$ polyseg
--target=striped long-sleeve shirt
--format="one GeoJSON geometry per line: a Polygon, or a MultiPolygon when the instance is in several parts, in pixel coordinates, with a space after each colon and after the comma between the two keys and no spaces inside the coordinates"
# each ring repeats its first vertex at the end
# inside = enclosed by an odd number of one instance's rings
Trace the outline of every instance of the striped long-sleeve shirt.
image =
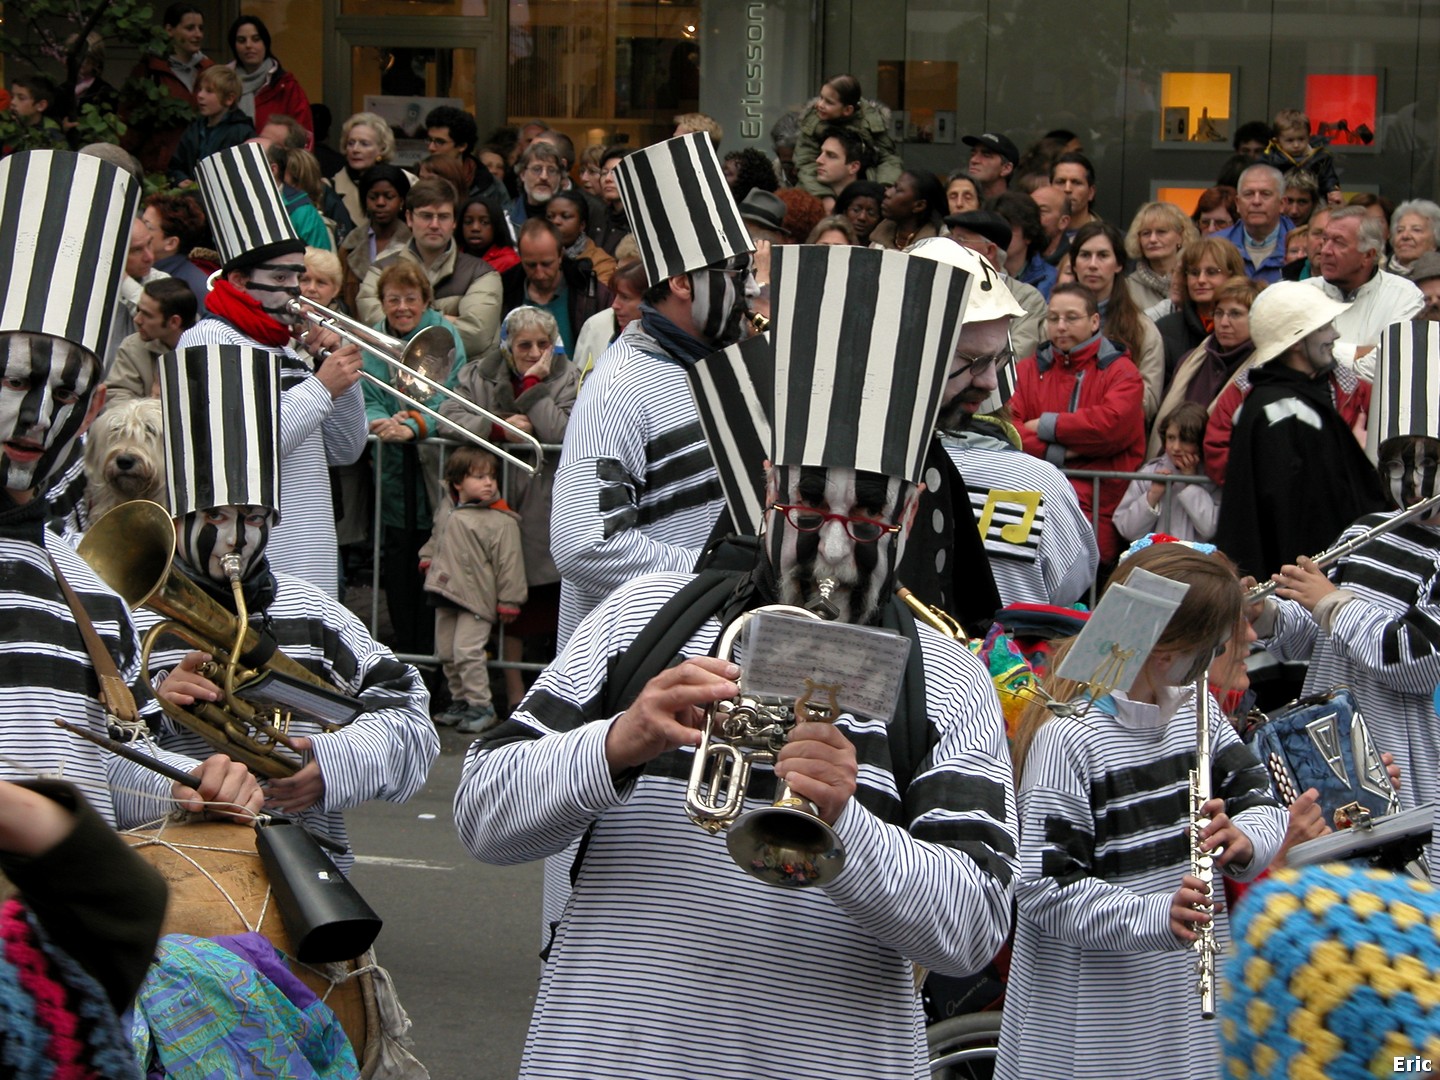
{"type": "MultiPolygon", "coordinates": [[[[1440,729],[1433,702],[1440,675],[1440,528],[1410,522],[1358,549],[1327,570],[1332,582],[1354,596],[1335,611],[1328,630],[1321,629],[1298,601],[1273,599],[1277,615],[1272,637],[1261,642],[1280,660],[1310,660],[1303,693],[1315,694],[1348,685],[1368,725],[1378,751],[1392,753],[1404,779],[1399,793],[1402,810],[1428,803],[1440,804],[1440,729]]],[[[1347,529],[1337,543],[1394,516],[1394,512],[1366,516],[1347,529]]],[[[1433,838],[1427,852],[1432,883],[1440,884],[1440,845],[1433,838]]]]}
{"type": "MultiPolygon", "coordinates": [[[[374,641],[362,624],[347,610],[305,580],[276,573],[277,593],[265,613],[266,627],[284,653],[343,692],[362,699],[368,711],[335,732],[322,732],[311,720],[294,719],[289,733],[308,737],[326,787],[320,803],[296,816],[309,828],[349,845],[342,810],[372,799],[403,803],[420,791],[439,752],[439,739],[429,717],[429,695],[417,670],[374,641]]],[[[168,750],[203,756],[214,752],[204,740],[165,716],[159,743],[168,750]]],[[[149,666],[155,680],[176,667],[188,648],[156,649],[149,666]]],[[[135,615],[142,634],[160,618],[144,610],[135,615]]],[[[347,872],[353,863],[353,854],[335,857],[340,870],[347,872]]],[[[162,636],[161,643],[174,647],[176,639],[162,636]]]]}
{"type": "MultiPolygon", "coordinates": [[[[1196,761],[1196,717],[1193,687],[1167,692],[1168,709],[1132,702],[1119,693],[1100,699],[1082,716],[1054,718],[1038,729],[1024,766],[1019,797],[1022,836],[1015,939],[995,1076],[1014,1080],[1053,1077],[1139,1080],[1216,1077],[1220,1072],[1217,1022],[1201,1020],[1194,953],[1169,930],[1170,903],[1190,868],[1189,774],[1196,761]]],[[[1212,791],[1255,848],[1248,865],[1224,869],[1241,881],[1259,874],[1274,857],[1284,837],[1288,817],[1271,795],[1268,776],[1216,706],[1211,703],[1212,791]]],[[[1217,911],[1214,928],[1223,949],[1230,938],[1225,914],[1217,911]]],[[[1217,978],[1223,986],[1223,959],[1217,961],[1217,978]]]]}
{"type": "Polygon", "coordinates": [[[1095,530],[1081,508],[1072,483],[1053,465],[1024,453],[988,435],[974,432],[959,436],[941,435],[942,445],[964,477],[1002,603],[1071,604],[1083,598],[1094,579],[1099,557],[1095,530]]]}
{"type": "MultiPolygon", "coordinates": [[[[6,613],[0,629],[0,779],[27,779],[38,773],[62,778],[76,785],[107,822],[128,828],[163,816],[174,808],[170,781],[56,727],[51,719],[60,718],[100,734],[106,731],[106,715],[98,699],[99,685],[92,661],[46,555],[47,549],[76,593],[126,684],[133,689],[141,715],[154,720],[159,708],[139,679],[139,643],[128,609],[63,539],[47,533],[44,546],[11,537],[0,538],[0,602],[6,613]]],[[[158,753],[146,751],[181,768],[193,769],[197,762],[181,755],[158,753]]]]}
{"type": "MultiPolygon", "coordinates": [[[[357,383],[335,400],[321,382],[309,374],[308,364],[287,348],[282,353],[280,422],[281,520],[272,532],[266,552],[274,569],[304,578],[331,596],[338,596],[338,559],[334,507],[328,467],[353,464],[363,452],[368,431],[361,388],[357,383]]],[[[201,319],[180,338],[177,348],[216,343],[265,348],[219,318],[201,319]]]]}
{"type": "Polygon", "coordinates": [[[616,588],[643,573],[692,570],[723,506],[722,493],[682,364],[665,356],[635,321],[611,346],[581,389],[568,426],[554,486],[551,514],[551,552],[562,579],[558,639],[563,646],[585,615],[616,588]]]}
{"type": "MultiPolygon", "coordinates": [[[[826,887],[788,891],[757,882],[732,862],[723,836],[710,836],[687,820],[683,801],[694,752],[675,750],[652,761],[637,779],[614,782],[603,752],[611,718],[601,714],[608,665],[688,578],[683,575],[658,573],[622,587],[584,621],[554,664],[543,673],[500,737],[475,744],[468,753],[454,807],[462,839],[477,858],[501,865],[553,855],[595,826],[547,966],[527,1041],[522,1076],[603,1075],[747,1080],[927,1076],[921,1020],[909,962],[952,973],[976,970],[990,960],[1008,932],[1016,834],[1008,752],[994,691],[982,667],[959,645],[921,626],[930,750],[904,793],[897,792],[886,724],[843,714],[837,722],[857,749],[858,790],[834,825],[847,850],[845,869],[826,887]],[[717,994],[727,1002],[754,1002],[759,1011],[716,1006],[717,994]]],[[[753,809],[775,798],[774,770],[756,765],[745,806],[753,809]]],[[[685,645],[685,656],[704,655],[721,630],[713,618],[685,645]]]]}

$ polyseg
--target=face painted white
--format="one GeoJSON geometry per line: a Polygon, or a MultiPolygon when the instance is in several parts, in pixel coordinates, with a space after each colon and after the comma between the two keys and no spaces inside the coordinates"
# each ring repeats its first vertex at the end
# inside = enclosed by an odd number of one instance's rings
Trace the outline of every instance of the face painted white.
{"type": "Polygon", "coordinates": [[[1333,323],[1309,333],[1301,342],[1301,348],[1306,361],[1313,372],[1318,375],[1329,371],[1334,365],[1333,346],[1339,335],[1333,323]]]}
{"type": "Polygon", "coordinates": [[[824,512],[906,526],[900,533],[886,533],[873,543],[856,542],[848,533],[844,522],[828,518],[816,532],[801,532],[789,524],[783,513],[772,509],[766,521],[772,535],[767,548],[775,572],[780,602],[808,608],[820,595],[816,582],[827,579],[835,583],[830,598],[842,621],[858,624],[870,623],[894,586],[894,571],[903,552],[904,540],[915,509],[919,488],[898,479],[858,473],[853,469],[802,469],[798,467],[777,467],[770,472],[770,504],[804,505],[824,512]]]}
{"type": "Polygon", "coordinates": [[[229,579],[223,564],[223,557],[233,552],[241,558],[240,577],[245,580],[263,555],[274,520],[274,512],[264,507],[252,506],[222,506],[187,514],[177,522],[177,547],[182,557],[192,568],[216,581],[228,583],[229,579]]]}
{"type": "Polygon", "coordinates": [[[83,430],[101,369],[91,353],[65,340],[46,335],[18,332],[0,337],[3,368],[0,383],[0,482],[11,493],[29,492],[47,480],[83,430]]]}
{"type": "Polygon", "coordinates": [[[704,269],[690,273],[692,289],[692,322],[700,337],[720,348],[740,340],[744,316],[747,309],[746,298],[759,295],[759,290],[755,282],[750,255],[746,254],[728,259],[723,268],[704,269]]]}
{"type": "MultiPolygon", "coordinates": [[[[1426,437],[1413,437],[1400,441],[1397,449],[1386,448],[1386,456],[1381,459],[1378,469],[1393,503],[1398,508],[1405,508],[1434,495],[1440,490],[1440,440],[1426,437]]],[[[1432,523],[1440,519],[1440,511],[1432,511],[1421,518],[1421,522],[1432,523]]]]}
{"type": "Polygon", "coordinates": [[[303,258],[294,254],[282,254],[260,263],[249,269],[244,291],[255,300],[268,315],[283,325],[295,325],[300,318],[286,306],[289,300],[300,296],[300,276],[304,271],[303,258]]]}

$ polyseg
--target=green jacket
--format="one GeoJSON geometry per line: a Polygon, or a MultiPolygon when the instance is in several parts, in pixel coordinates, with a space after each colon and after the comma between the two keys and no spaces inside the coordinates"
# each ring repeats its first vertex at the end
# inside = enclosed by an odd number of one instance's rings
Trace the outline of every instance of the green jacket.
{"type": "MultiPolygon", "coordinates": [[[[389,527],[430,530],[432,522],[432,512],[420,472],[419,456],[414,441],[407,443],[387,443],[380,449],[381,485],[380,491],[382,524],[389,527]]],[[[389,418],[402,411],[413,411],[411,404],[365,379],[362,383],[367,423],[389,418]]],[[[442,314],[430,307],[423,313],[419,326],[401,339],[407,341],[423,328],[445,325],[454,340],[455,358],[445,382],[447,388],[454,389],[459,369],[467,362],[464,347],[456,330],[442,314]]],[[[377,355],[365,350],[362,356],[363,369],[394,386],[393,369],[377,355]]],[[[401,421],[416,432],[417,439],[440,435],[439,422],[422,412],[423,423],[408,418],[401,421]]],[[[437,410],[445,397],[438,392],[423,403],[437,410]]],[[[384,319],[373,327],[382,333],[391,334],[384,319]]]]}
{"type": "Polygon", "coordinates": [[[894,183],[905,169],[880,108],[863,98],[855,113],[847,120],[831,124],[822,120],[812,104],[805,112],[802,118],[793,158],[798,171],[800,187],[818,198],[833,196],[833,191],[817,180],[815,163],[820,147],[822,129],[833,126],[849,126],[870,145],[874,159],[874,166],[859,177],[887,185],[894,183]]]}

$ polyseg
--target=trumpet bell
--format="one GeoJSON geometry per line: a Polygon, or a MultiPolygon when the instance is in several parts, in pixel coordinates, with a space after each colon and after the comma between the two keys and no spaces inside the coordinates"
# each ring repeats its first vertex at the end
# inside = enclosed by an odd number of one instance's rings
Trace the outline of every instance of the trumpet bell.
{"type": "Polygon", "coordinates": [[[772,806],[758,809],[741,817],[727,833],[727,848],[733,860],[748,873],[767,884],[788,888],[806,888],[825,884],[838,875],[844,864],[845,854],[844,845],[833,829],[811,811],[806,800],[792,797],[772,806]]]}

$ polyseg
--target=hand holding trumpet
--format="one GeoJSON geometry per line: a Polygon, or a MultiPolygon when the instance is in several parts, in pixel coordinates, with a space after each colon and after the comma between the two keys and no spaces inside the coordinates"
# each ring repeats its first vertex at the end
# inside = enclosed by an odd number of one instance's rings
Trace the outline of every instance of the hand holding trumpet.
{"type": "Polygon", "coordinates": [[[606,758],[613,776],[645,764],[661,754],[682,746],[698,746],[705,721],[706,705],[737,696],[740,668],[729,661],[707,656],[690,658],[676,667],[665,670],[648,682],[630,707],[613,721],[605,741],[606,758]]]}

